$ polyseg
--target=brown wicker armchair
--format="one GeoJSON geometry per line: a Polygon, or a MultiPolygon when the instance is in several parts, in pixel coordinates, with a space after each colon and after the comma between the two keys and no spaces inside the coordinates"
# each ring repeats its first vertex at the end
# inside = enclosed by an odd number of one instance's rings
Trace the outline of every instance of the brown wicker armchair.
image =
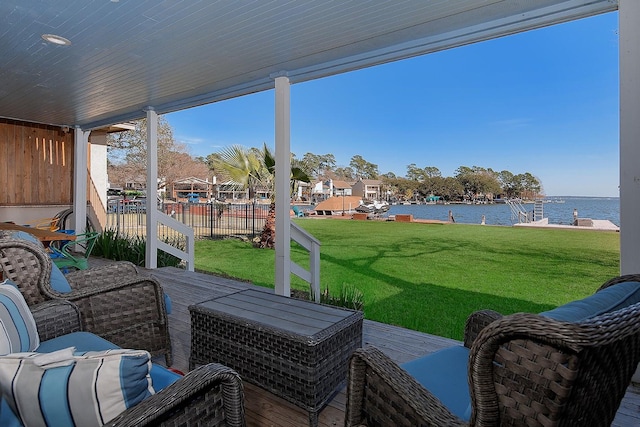
{"type": "Polygon", "coordinates": [[[25,240],[11,237],[0,237],[0,267],[5,277],[16,283],[30,307],[51,299],[61,299],[72,301],[80,310],[84,330],[94,333],[123,348],[135,348],[147,350],[154,356],[164,354],[168,366],[172,364],[171,347],[163,290],[158,281],[151,277],[138,274],[136,267],[129,262],[120,262],[105,267],[71,272],[65,276],[71,287],[71,292],[62,293],[53,289],[50,282],[52,261],[42,245],[25,240]]]}
{"type": "MultiPolygon", "coordinates": [[[[454,415],[440,400],[379,350],[371,347],[357,350],[352,357],[348,376],[346,426],[426,426],[463,425],[486,426],[506,425],[557,426],[610,425],[640,360],[640,302],[632,304],[576,323],[555,320],[540,315],[520,313],[506,316],[490,311],[475,312],[467,322],[465,330],[465,346],[471,346],[467,364],[468,380],[471,402],[471,416],[468,423],[454,415]]],[[[624,282],[640,282],[640,275],[628,275],[615,278],[605,283],[599,290],[624,282]]]]}
{"type": "MultiPolygon", "coordinates": [[[[169,386],[122,413],[105,425],[112,427],[168,426],[210,426],[241,427],[245,425],[243,385],[239,375],[228,367],[216,363],[212,363],[199,367],[169,386]]],[[[51,300],[31,307],[41,342],[60,336],[82,330],[79,310],[74,304],[63,300],[51,300]]]]}

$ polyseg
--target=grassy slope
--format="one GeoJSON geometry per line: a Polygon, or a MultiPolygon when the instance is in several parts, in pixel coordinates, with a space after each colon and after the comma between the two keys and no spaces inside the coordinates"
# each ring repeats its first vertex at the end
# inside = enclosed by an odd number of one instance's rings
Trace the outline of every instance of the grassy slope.
{"type": "MultiPolygon", "coordinates": [[[[365,316],[370,319],[461,340],[464,322],[469,313],[479,309],[490,308],[505,314],[522,311],[539,312],[590,294],[604,281],[619,274],[619,233],[553,229],[538,229],[455,224],[449,225],[363,221],[299,219],[298,223],[321,241],[321,283],[335,294],[342,285],[353,285],[365,294],[365,316]]],[[[233,240],[196,242],[196,268],[248,280],[258,285],[274,287],[274,251],[253,249],[250,244],[233,240]]],[[[308,256],[296,245],[292,245],[292,258],[302,265],[308,265],[308,256]]],[[[295,288],[305,289],[303,282],[294,277],[291,284],[295,288]]]]}

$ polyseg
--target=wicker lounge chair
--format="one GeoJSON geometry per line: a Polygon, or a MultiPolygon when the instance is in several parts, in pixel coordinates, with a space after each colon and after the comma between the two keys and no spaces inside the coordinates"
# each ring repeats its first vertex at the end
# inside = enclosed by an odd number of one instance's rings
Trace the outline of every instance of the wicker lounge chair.
{"type": "Polygon", "coordinates": [[[138,274],[136,267],[129,262],[119,262],[105,267],[71,272],[65,276],[71,288],[71,292],[61,292],[54,289],[51,282],[52,268],[52,261],[41,244],[17,238],[0,236],[0,268],[6,278],[10,279],[17,284],[30,307],[51,299],[62,299],[70,301],[77,305],[81,313],[84,330],[94,333],[123,348],[134,348],[148,350],[153,356],[164,355],[168,366],[172,364],[171,347],[163,290],[158,281],[151,277],[138,274]]]}
{"type": "MultiPolygon", "coordinates": [[[[560,321],[541,315],[522,313],[504,316],[492,311],[481,311],[471,315],[466,324],[464,345],[469,348],[468,359],[461,362],[467,367],[467,387],[470,394],[470,418],[465,422],[415,378],[377,349],[371,347],[357,350],[352,357],[348,379],[346,425],[387,426],[448,426],[459,425],[492,426],[502,425],[557,426],[610,425],[640,360],[640,306],[635,293],[633,301],[614,306],[601,314],[576,322],[560,321]]],[[[598,291],[626,282],[640,282],[640,275],[628,275],[615,278],[605,283],[598,291]]]]}
{"type": "MultiPolygon", "coordinates": [[[[211,363],[197,368],[182,378],[124,412],[109,422],[104,426],[119,427],[160,426],[212,426],[241,427],[245,425],[244,410],[244,397],[242,381],[237,373],[228,367],[215,363],[211,363]]],[[[67,301],[52,300],[31,307],[41,342],[82,330],[78,309],[75,305],[67,301]]]]}

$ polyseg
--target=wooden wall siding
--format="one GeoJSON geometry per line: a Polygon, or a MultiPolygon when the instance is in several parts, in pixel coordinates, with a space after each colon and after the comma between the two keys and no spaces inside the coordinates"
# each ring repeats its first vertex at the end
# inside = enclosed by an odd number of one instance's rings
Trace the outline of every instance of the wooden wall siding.
{"type": "Polygon", "coordinates": [[[72,203],[74,138],[73,131],[63,132],[60,127],[28,123],[6,119],[0,119],[0,205],[52,205],[72,203]]]}

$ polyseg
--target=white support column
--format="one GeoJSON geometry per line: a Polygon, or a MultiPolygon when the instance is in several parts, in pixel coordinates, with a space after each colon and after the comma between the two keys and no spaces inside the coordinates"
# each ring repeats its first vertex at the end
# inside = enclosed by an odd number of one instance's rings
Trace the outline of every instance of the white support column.
{"type": "Polygon", "coordinates": [[[158,126],[158,115],[152,107],[146,108],[147,118],[147,162],[146,203],[146,242],[145,267],[152,269],[157,268],[157,227],[158,213],[156,204],[157,196],[158,154],[158,144],[157,140],[158,126]]]}
{"type": "Polygon", "coordinates": [[[620,223],[620,258],[621,274],[640,273],[640,215],[640,153],[640,9],[640,2],[636,0],[619,0],[619,48],[620,82],[620,223]]]}
{"type": "Polygon", "coordinates": [[[276,226],[275,249],[276,253],[275,266],[275,294],[290,296],[291,265],[290,260],[290,241],[291,237],[290,224],[290,176],[291,172],[290,157],[290,85],[288,77],[280,76],[275,78],[275,162],[276,166],[275,181],[276,207],[276,226]]]}
{"type": "Polygon", "coordinates": [[[87,175],[88,153],[88,147],[89,131],[84,131],[76,125],[74,135],[74,173],[73,196],[73,225],[76,235],[84,233],[86,228],[87,206],[87,175]]]}

